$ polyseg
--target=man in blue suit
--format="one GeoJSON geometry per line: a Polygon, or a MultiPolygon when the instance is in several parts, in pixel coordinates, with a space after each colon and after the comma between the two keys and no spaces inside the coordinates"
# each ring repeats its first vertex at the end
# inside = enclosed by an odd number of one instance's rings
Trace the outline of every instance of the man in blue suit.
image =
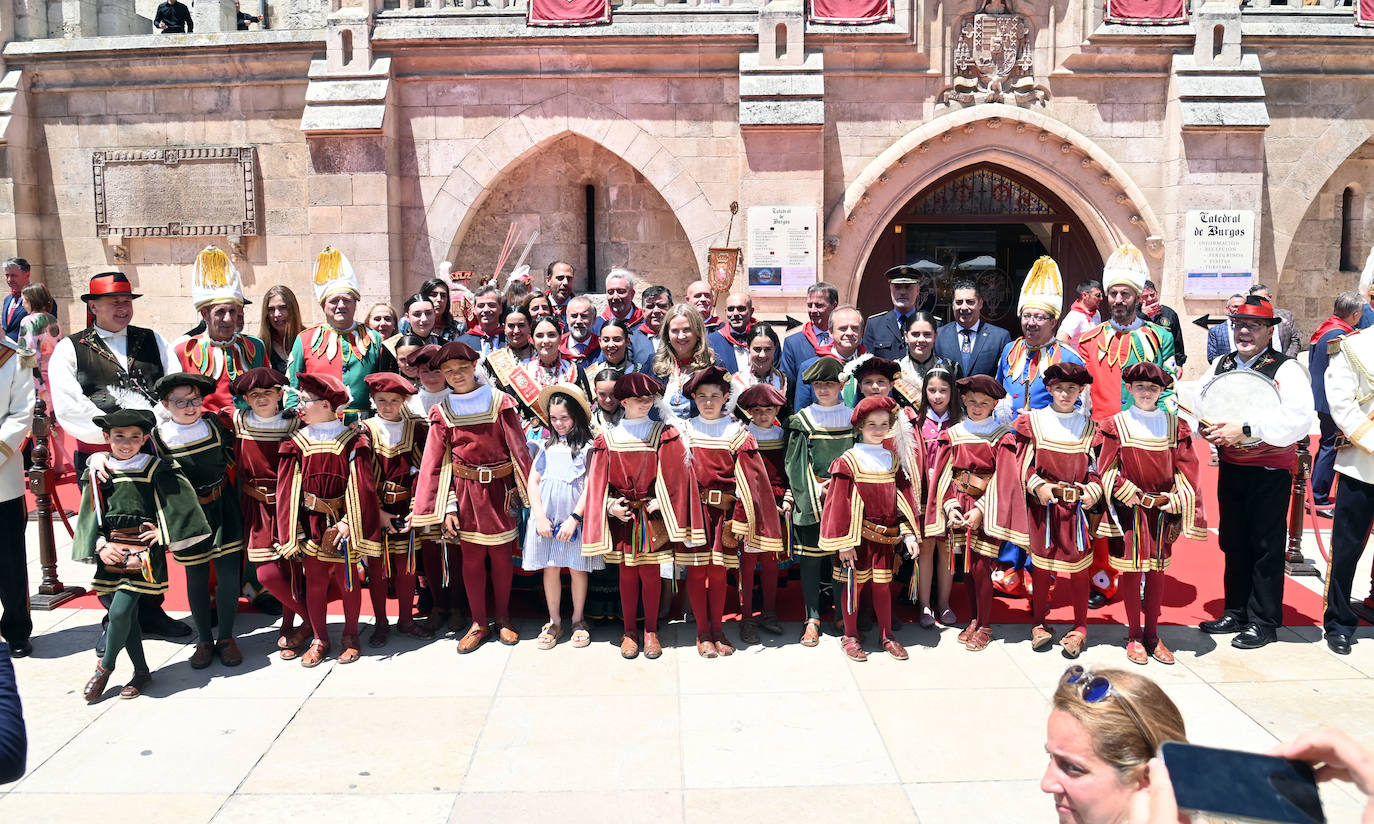
{"type": "Polygon", "coordinates": [[[1233,344],[1234,339],[1229,318],[1245,300],[1245,295],[1235,294],[1228,299],[1227,308],[1227,320],[1208,329],[1207,346],[1206,356],[1209,364],[1217,358],[1227,354],[1235,348],[1233,344]]]}
{"type": "Polygon", "coordinates": [[[833,345],[830,328],[832,314],[838,304],[838,289],[828,282],[818,282],[807,289],[806,300],[808,321],[802,326],[790,333],[783,341],[780,368],[787,377],[789,388],[797,387],[802,364],[822,354],[828,353],[833,345]]]}
{"type": "MultiPolygon", "coordinates": [[[[835,309],[830,319],[834,334],[834,343],[826,353],[815,356],[800,364],[799,373],[803,373],[814,363],[824,357],[831,357],[843,363],[848,363],[864,353],[864,349],[861,343],[864,330],[864,317],[860,311],[851,304],[845,304],[835,309]]],[[[795,409],[804,409],[812,404],[815,400],[811,384],[803,383],[796,385],[789,384],[793,402],[790,406],[795,409]]]]}
{"type": "Polygon", "coordinates": [[[754,307],[749,295],[741,293],[731,293],[725,301],[725,322],[715,331],[708,333],[708,344],[724,368],[732,373],[747,369],[749,364],[747,342],[748,337],[754,325],[754,307]]]}
{"type": "Polygon", "coordinates": [[[3,326],[2,336],[18,343],[21,324],[27,314],[22,301],[22,290],[28,285],[31,275],[31,266],[24,258],[12,258],[4,261],[4,273],[9,292],[4,296],[3,305],[0,309],[0,322],[3,326]]]}
{"type": "Polygon", "coordinates": [[[960,280],[954,284],[952,306],[954,320],[940,327],[936,335],[935,354],[960,365],[962,376],[980,374],[995,377],[1001,353],[1010,342],[1010,334],[1005,330],[985,322],[981,318],[983,300],[975,283],[970,280],[960,280]]]}
{"type": "Polygon", "coordinates": [[[888,270],[885,274],[888,280],[892,309],[869,317],[866,323],[863,345],[869,354],[896,362],[908,354],[905,338],[906,326],[918,306],[921,291],[918,271],[909,266],[901,265],[888,270]]]}

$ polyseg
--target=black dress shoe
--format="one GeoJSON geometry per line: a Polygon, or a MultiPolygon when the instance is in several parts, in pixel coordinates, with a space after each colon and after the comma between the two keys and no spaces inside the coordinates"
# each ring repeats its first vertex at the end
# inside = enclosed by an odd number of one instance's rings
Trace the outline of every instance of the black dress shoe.
{"type": "Polygon", "coordinates": [[[1234,648],[1247,650],[1260,648],[1277,641],[1277,634],[1275,629],[1264,628],[1251,624],[1233,638],[1231,644],[1234,648]]]}
{"type": "Polygon", "coordinates": [[[1342,655],[1347,655],[1351,653],[1351,649],[1352,643],[1351,636],[1339,633],[1326,633],[1324,637],[1329,648],[1332,652],[1342,655]]]}
{"type": "Polygon", "coordinates": [[[1199,629],[1203,632],[1209,634],[1226,634],[1239,632],[1246,628],[1246,625],[1237,619],[1231,616],[1223,616],[1222,618],[1214,620],[1204,621],[1199,625],[1199,629]]]}
{"type": "Polygon", "coordinates": [[[159,612],[156,618],[151,619],[147,624],[140,623],[140,627],[143,634],[171,638],[188,637],[192,632],[192,628],[183,622],[172,618],[164,612],[159,612]]]}
{"type": "Polygon", "coordinates": [[[106,650],[107,634],[107,628],[103,625],[101,631],[95,645],[95,652],[97,656],[103,656],[106,650]]]}
{"type": "Polygon", "coordinates": [[[33,647],[30,641],[26,641],[20,644],[11,644],[11,658],[22,658],[30,656],[33,651],[33,647]]]}
{"type": "Polygon", "coordinates": [[[1096,591],[1092,591],[1089,596],[1088,604],[1091,609],[1098,609],[1105,605],[1108,601],[1107,597],[1100,592],[1096,591]]]}
{"type": "Polygon", "coordinates": [[[252,606],[259,612],[266,615],[277,617],[282,616],[282,606],[279,600],[270,594],[264,591],[251,601],[252,606]]]}

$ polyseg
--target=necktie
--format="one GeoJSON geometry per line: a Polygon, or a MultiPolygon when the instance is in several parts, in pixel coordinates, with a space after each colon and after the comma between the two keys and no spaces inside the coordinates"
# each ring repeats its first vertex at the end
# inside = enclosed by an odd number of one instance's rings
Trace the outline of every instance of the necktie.
{"type": "Polygon", "coordinates": [[[817,331],[816,335],[817,337],[817,342],[822,345],[828,345],[831,341],[829,333],[825,331],[817,331]]]}
{"type": "Polygon", "coordinates": [[[973,330],[969,329],[961,329],[961,334],[963,338],[961,345],[961,352],[964,354],[972,354],[972,338],[973,330]]]}

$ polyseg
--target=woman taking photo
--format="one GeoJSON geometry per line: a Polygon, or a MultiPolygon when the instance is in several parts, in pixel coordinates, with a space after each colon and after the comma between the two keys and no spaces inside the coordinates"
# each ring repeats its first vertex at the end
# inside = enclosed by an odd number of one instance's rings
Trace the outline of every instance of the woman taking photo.
{"type": "Polygon", "coordinates": [[[670,310],[659,332],[659,350],[649,362],[651,373],[664,384],[663,402],[673,414],[684,420],[692,414],[691,401],[683,387],[698,372],[716,363],[716,359],[707,342],[706,330],[700,314],[693,306],[679,303],[670,310]]]}
{"type": "Polygon", "coordinates": [[[258,334],[268,345],[269,365],[282,373],[286,372],[294,343],[303,328],[300,308],[296,297],[289,287],[278,284],[268,289],[264,298],[262,315],[258,334]]]}
{"type": "Polygon", "coordinates": [[[1093,672],[1076,665],[1065,671],[1053,696],[1046,745],[1049,761],[1040,783],[1041,791],[1053,795],[1060,824],[1124,824],[1130,820],[1135,796],[1151,791],[1148,764],[1164,741],[1187,742],[1184,720],[1179,710],[1161,688],[1150,679],[1122,670],[1109,669],[1093,672]]]}

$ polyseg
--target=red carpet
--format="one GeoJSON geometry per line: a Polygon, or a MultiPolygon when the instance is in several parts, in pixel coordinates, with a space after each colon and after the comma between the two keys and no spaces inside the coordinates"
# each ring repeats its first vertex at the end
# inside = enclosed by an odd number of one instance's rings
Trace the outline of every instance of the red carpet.
{"type": "MultiPolygon", "coordinates": [[[[1208,541],[1181,540],[1175,547],[1165,592],[1161,623],[1171,625],[1193,625],[1221,614],[1223,557],[1214,532],[1208,541]]],[[[1322,596],[1291,580],[1284,587],[1284,624],[1290,626],[1320,626],[1323,606],[1322,596]]],[[[539,617],[545,615],[543,597],[535,577],[526,577],[529,589],[518,588],[513,597],[513,611],[520,617],[539,617]]],[[[1199,447],[1205,508],[1210,523],[1215,526],[1217,468],[1206,465],[1209,456],[1205,446],[1199,447]]],[[[995,623],[1030,623],[1028,599],[1000,598],[994,610],[995,623]]],[[[800,583],[793,579],[779,589],[779,612],[784,620],[802,619],[800,583]]],[[[183,570],[174,562],[171,566],[171,587],[166,598],[166,608],[173,611],[188,611],[183,570]]],[[[1091,623],[1125,624],[1125,612],[1119,597],[1106,606],[1090,614],[1091,623]]],[[[1050,622],[1065,623],[1071,620],[1071,610],[1060,593],[1054,592],[1050,622]]],[[[56,493],[67,509],[78,510],[79,496],[75,482],[60,484],[56,493]]],[[[969,616],[962,584],[956,581],[953,594],[953,607],[963,621],[969,616]]],[[[64,603],[63,608],[101,608],[93,593],[64,603]]],[[[903,596],[898,612],[908,619],[914,618],[914,607],[903,596]]],[[[53,524],[60,544],[66,533],[59,520],[53,524]]],[[[372,614],[367,594],[363,593],[363,616],[372,614]]],[[[397,604],[390,600],[388,610],[394,617],[397,604]]],[[[732,593],[726,604],[739,603],[732,593]]],[[[89,581],[70,581],[84,587],[89,581]]],[[[338,603],[331,605],[331,615],[338,609],[338,603]]],[[[30,509],[35,504],[29,495],[30,509]]]]}

